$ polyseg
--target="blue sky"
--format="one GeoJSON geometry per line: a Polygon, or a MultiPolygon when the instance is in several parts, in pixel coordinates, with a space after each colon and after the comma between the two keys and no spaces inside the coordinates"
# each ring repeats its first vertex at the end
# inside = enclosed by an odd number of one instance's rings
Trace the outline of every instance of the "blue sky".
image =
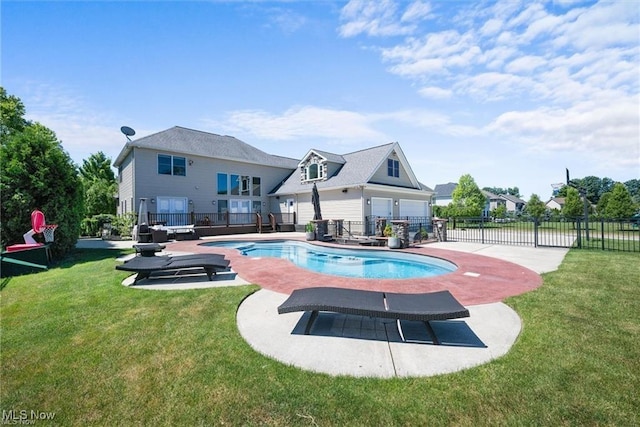
{"type": "Polygon", "coordinates": [[[462,174],[471,174],[480,187],[518,187],[526,200],[535,192],[545,201],[551,194],[551,185],[565,180],[565,166],[575,178],[593,175],[623,181],[640,177],[640,9],[638,1],[395,1],[185,1],[44,2],[1,1],[2,43],[1,82],[9,94],[22,98],[28,117],[53,129],[76,164],[99,150],[114,160],[126,141],[119,128],[124,124],[137,130],[135,138],[179,126],[234,136],[269,153],[300,159],[311,147],[341,154],[398,140],[418,179],[432,188],[438,183],[457,182],[462,174]]]}

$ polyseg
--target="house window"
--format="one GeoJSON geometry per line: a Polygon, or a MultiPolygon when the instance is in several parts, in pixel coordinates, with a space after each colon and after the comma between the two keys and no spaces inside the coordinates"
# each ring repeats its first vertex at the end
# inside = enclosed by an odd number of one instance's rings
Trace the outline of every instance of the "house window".
{"type": "Polygon", "coordinates": [[[240,193],[240,176],[235,174],[230,174],[231,180],[231,187],[230,194],[233,195],[239,195],[240,193]]]}
{"type": "Polygon", "coordinates": [[[241,184],[241,191],[240,195],[245,196],[249,196],[250,194],[250,185],[251,181],[249,176],[241,176],[240,180],[241,184]]]}
{"type": "Polygon", "coordinates": [[[220,195],[227,195],[228,193],[228,175],[225,173],[218,173],[217,176],[217,194],[220,195]]]}
{"type": "Polygon", "coordinates": [[[261,178],[259,177],[253,177],[252,179],[253,187],[253,191],[252,195],[255,196],[261,196],[261,178]]]}
{"type": "Polygon", "coordinates": [[[399,161],[397,160],[392,159],[388,159],[388,176],[393,177],[399,177],[399,161]]]}
{"type": "Polygon", "coordinates": [[[158,174],[169,175],[171,175],[171,156],[159,154],[158,157],[158,174]]]}
{"type": "Polygon", "coordinates": [[[158,154],[158,174],[180,176],[186,176],[186,158],[168,155],[158,154]]]}
{"type": "Polygon", "coordinates": [[[178,176],[186,176],[186,158],[182,157],[178,157],[174,156],[173,159],[173,175],[178,176]]]}
{"type": "Polygon", "coordinates": [[[315,163],[311,163],[305,168],[304,173],[304,181],[310,180],[314,180],[318,179],[323,178],[324,174],[324,168],[322,164],[315,163]]]}

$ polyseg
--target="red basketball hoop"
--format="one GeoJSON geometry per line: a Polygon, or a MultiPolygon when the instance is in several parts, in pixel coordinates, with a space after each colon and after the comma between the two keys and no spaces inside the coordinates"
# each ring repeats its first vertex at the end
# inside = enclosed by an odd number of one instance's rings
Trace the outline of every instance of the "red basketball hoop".
{"type": "Polygon", "coordinates": [[[54,242],[54,233],[58,225],[54,224],[47,224],[43,226],[43,228],[42,232],[44,236],[45,242],[48,243],[54,242]]]}
{"type": "Polygon", "coordinates": [[[46,223],[44,214],[40,211],[36,209],[31,214],[31,218],[32,230],[36,233],[42,233],[46,223]]]}

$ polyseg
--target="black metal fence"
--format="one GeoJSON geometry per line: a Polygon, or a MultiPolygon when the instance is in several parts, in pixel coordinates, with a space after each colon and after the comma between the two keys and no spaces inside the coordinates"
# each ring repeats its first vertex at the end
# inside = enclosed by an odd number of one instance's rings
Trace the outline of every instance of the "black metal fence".
{"type": "MultiPolygon", "coordinates": [[[[475,242],[485,244],[517,245],[539,247],[558,247],[633,252],[640,252],[640,218],[612,219],[598,218],[587,221],[583,218],[563,218],[550,220],[518,219],[493,219],[479,218],[452,218],[447,221],[447,241],[475,242]]],[[[172,226],[192,224],[198,226],[218,226],[251,225],[257,224],[257,215],[242,213],[195,213],[173,214],[149,213],[150,224],[161,224],[172,226]]],[[[343,221],[340,225],[329,224],[331,234],[342,235],[375,235],[381,219],[387,222],[394,220],[408,221],[410,234],[423,230],[433,233],[432,219],[428,217],[366,217],[364,221],[343,221]]],[[[274,214],[276,224],[296,224],[295,214],[274,214]]],[[[261,220],[266,223],[271,220],[266,214],[261,220]]]]}
{"type": "Polygon", "coordinates": [[[640,218],[614,219],[598,218],[587,221],[583,218],[567,218],[550,221],[529,219],[515,219],[493,220],[485,218],[454,218],[447,221],[447,240],[491,244],[520,245],[539,247],[557,247],[606,250],[632,252],[640,252],[640,218]]]}
{"type": "Polygon", "coordinates": [[[408,221],[409,225],[408,227],[410,233],[416,233],[422,229],[430,233],[433,231],[432,218],[428,217],[418,216],[390,217],[367,216],[365,219],[365,230],[364,234],[371,235],[376,235],[376,228],[379,221],[383,221],[383,223],[388,223],[391,221],[397,220],[408,221]]]}

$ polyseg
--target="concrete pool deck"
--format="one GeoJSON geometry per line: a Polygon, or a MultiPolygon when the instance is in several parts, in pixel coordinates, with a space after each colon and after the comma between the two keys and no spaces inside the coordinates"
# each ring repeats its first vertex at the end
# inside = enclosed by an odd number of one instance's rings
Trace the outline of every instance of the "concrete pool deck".
{"type": "MultiPolygon", "coordinates": [[[[218,240],[270,240],[275,239],[304,240],[303,233],[237,235],[169,243],[165,250],[172,253],[207,252],[224,253],[231,262],[232,272],[212,282],[197,276],[139,285],[140,289],[183,289],[195,287],[225,286],[252,283],[260,285],[262,289],[246,298],[238,307],[237,322],[240,333],[255,350],[286,364],[324,374],[375,377],[408,377],[444,374],[479,365],[506,354],[515,342],[521,329],[521,321],[517,314],[502,302],[506,297],[534,290],[543,283],[539,274],[557,269],[566,253],[566,249],[485,245],[450,242],[430,244],[401,251],[423,254],[447,259],[459,266],[456,272],[428,279],[386,280],[342,278],[314,273],[294,266],[288,261],[270,258],[256,259],[243,256],[235,249],[201,245],[218,240]],[[413,293],[447,289],[470,310],[470,318],[431,323],[443,345],[430,345],[423,325],[404,321],[402,327],[406,337],[422,343],[406,343],[401,341],[394,321],[321,313],[309,336],[301,334],[308,315],[301,313],[277,314],[277,308],[293,289],[312,286],[332,286],[413,293]]],[[[114,247],[131,247],[132,242],[119,242],[114,247]]],[[[79,243],[77,247],[91,247],[89,242],[79,243]]]]}

